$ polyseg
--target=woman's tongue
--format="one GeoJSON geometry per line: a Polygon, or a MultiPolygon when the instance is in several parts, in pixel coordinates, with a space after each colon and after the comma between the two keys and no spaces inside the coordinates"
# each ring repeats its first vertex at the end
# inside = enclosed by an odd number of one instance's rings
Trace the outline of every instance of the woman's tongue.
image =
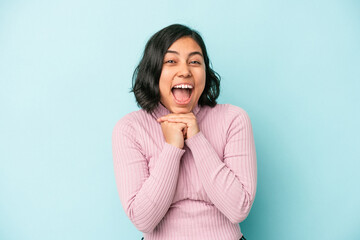
{"type": "Polygon", "coordinates": [[[188,89],[175,88],[172,90],[173,96],[174,94],[175,99],[181,102],[184,102],[188,100],[189,99],[191,94],[190,95],[190,90],[188,89]]]}

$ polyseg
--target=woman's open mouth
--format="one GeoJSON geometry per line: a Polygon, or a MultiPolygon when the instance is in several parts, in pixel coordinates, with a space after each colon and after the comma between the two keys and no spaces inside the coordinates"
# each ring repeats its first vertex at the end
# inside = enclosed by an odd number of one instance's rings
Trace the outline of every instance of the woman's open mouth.
{"type": "Polygon", "coordinates": [[[180,104],[184,105],[189,103],[190,102],[193,90],[193,86],[190,84],[177,84],[171,90],[174,97],[175,102],[178,104],[180,104]]]}

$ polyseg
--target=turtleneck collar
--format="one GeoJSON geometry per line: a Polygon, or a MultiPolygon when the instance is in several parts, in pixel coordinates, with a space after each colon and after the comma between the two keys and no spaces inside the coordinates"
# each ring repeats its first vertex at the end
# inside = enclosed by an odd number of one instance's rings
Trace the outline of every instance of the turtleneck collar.
{"type": "MultiPolygon", "coordinates": [[[[171,113],[166,107],[159,102],[158,106],[153,110],[152,114],[156,119],[169,114],[171,113]]],[[[196,104],[192,111],[196,117],[199,112],[201,107],[197,104],[196,104]]]]}

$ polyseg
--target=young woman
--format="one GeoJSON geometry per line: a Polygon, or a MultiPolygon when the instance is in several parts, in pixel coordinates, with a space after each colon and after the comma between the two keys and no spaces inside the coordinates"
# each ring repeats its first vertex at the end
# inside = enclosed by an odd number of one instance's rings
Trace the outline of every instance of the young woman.
{"type": "Polygon", "coordinates": [[[217,104],[216,100],[219,95],[220,78],[211,68],[205,45],[200,35],[195,31],[183,25],[175,24],[162,29],[152,36],[146,45],[143,56],[134,73],[132,90],[141,109],[127,115],[117,122],[113,131],[113,152],[116,181],[121,202],[125,212],[137,229],[144,233],[145,240],[180,239],[234,240],[245,239],[238,224],[247,217],[254,201],[256,191],[257,175],[256,156],[252,129],[249,117],[243,109],[229,104],[217,104]]]}

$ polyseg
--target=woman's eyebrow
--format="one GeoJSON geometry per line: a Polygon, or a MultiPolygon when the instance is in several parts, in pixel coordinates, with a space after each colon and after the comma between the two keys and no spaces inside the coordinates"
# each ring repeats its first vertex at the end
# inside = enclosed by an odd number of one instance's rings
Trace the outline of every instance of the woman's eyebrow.
{"type": "Polygon", "coordinates": [[[166,53],[173,53],[178,55],[180,54],[176,51],[171,50],[167,50],[166,53]]]}
{"type": "MultiPolygon", "coordinates": [[[[196,51],[189,53],[188,57],[189,56],[190,57],[194,55],[201,55],[199,56],[203,57],[202,53],[198,51],[196,51]]],[[[179,52],[172,50],[167,50],[166,53],[173,53],[179,55],[179,52]]]]}
{"type": "Polygon", "coordinates": [[[196,52],[191,52],[189,55],[189,57],[195,55],[200,55],[202,57],[204,56],[200,53],[202,52],[194,51],[196,52]]]}

